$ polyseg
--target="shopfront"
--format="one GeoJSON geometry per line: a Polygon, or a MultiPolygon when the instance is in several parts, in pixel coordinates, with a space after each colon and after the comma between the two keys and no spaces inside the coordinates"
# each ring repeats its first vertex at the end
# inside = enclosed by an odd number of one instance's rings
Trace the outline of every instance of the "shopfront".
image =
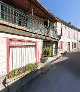
{"type": "Polygon", "coordinates": [[[9,73],[11,71],[17,68],[19,68],[23,67],[28,64],[33,63],[37,63],[37,59],[36,54],[37,56],[36,52],[37,54],[37,49],[35,48],[37,48],[36,44],[37,46],[36,42],[29,40],[23,40],[11,39],[7,39],[7,59],[8,63],[7,61],[8,67],[7,72],[9,73]]]}

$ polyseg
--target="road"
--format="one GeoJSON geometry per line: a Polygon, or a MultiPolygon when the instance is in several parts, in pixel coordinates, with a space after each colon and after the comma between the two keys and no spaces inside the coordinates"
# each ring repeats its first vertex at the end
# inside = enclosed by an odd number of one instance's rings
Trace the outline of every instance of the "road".
{"type": "Polygon", "coordinates": [[[59,62],[55,64],[54,64],[52,68],[46,72],[42,74],[32,81],[30,83],[26,84],[26,86],[24,87],[22,92],[80,92],[80,52],[74,52],[76,53],[71,53],[67,55],[61,59],[57,60],[61,62],[59,62]]]}

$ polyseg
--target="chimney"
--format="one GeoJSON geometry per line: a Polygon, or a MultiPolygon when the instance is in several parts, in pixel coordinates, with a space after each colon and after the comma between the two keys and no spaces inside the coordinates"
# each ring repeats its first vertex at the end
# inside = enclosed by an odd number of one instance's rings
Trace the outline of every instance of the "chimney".
{"type": "Polygon", "coordinates": [[[70,24],[71,24],[71,22],[67,23],[70,24]]]}

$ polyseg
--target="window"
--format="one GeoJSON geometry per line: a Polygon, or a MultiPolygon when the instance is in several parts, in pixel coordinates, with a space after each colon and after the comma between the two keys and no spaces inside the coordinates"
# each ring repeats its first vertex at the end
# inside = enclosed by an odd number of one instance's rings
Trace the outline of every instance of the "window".
{"type": "Polygon", "coordinates": [[[74,43],[74,48],[76,48],[76,43],[74,43]]]}
{"type": "Polygon", "coordinates": [[[63,42],[61,40],[61,49],[63,49],[63,42]]]}
{"type": "Polygon", "coordinates": [[[47,27],[45,28],[50,27],[50,22],[46,21],[44,21],[44,27],[47,27]]]}
{"type": "Polygon", "coordinates": [[[72,50],[74,47],[74,43],[72,41],[72,50]]]}
{"type": "Polygon", "coordinates": [[[61,37],[63,33],[62,30],[62,26],[61,28],[61,37]]]}
{"type": "Polygon", "coordinates": [[[44,21],[44,26],[47,27],[48,27],[48,21],[44,21]]]}

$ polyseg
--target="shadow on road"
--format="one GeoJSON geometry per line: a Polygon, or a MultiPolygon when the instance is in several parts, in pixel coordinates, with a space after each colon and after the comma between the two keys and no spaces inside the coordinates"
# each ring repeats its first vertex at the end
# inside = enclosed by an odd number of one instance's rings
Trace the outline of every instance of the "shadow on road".
{"type": "Polygon", "coordinates": [[[76,77],[80,78],[80,52],[76,52],[74,53],[73,53],[69,54],[71,53],[67,54],[67,56],[69,59],[69,63],[68,67],[69,65],[69,69],[76,77]]]}
{"type": "Polygon", "coordinates": [[[76,52],[72,53],[68,53],[67,55],[64,56],[68,58],[64,60],[61,59],[60,62],[57,63],[52,66],[54,67],[51,67],[49,71],[45,72],[38,77],[34,80],[29,83],[27,83],[29,84],[25,86],[22,92],[80,92],[80,52],[76,52]]]}
{"type": "Polygon", "coordinates": [[[64,60],[59,62],[54,65],[56,68],[57,69],[60,67],[69,72],[73,74],[77,77],[80,78],[80,52],[76,52],[72,53],[68,53],[64,56],[68,58],[69,59],[64,60]]]}

